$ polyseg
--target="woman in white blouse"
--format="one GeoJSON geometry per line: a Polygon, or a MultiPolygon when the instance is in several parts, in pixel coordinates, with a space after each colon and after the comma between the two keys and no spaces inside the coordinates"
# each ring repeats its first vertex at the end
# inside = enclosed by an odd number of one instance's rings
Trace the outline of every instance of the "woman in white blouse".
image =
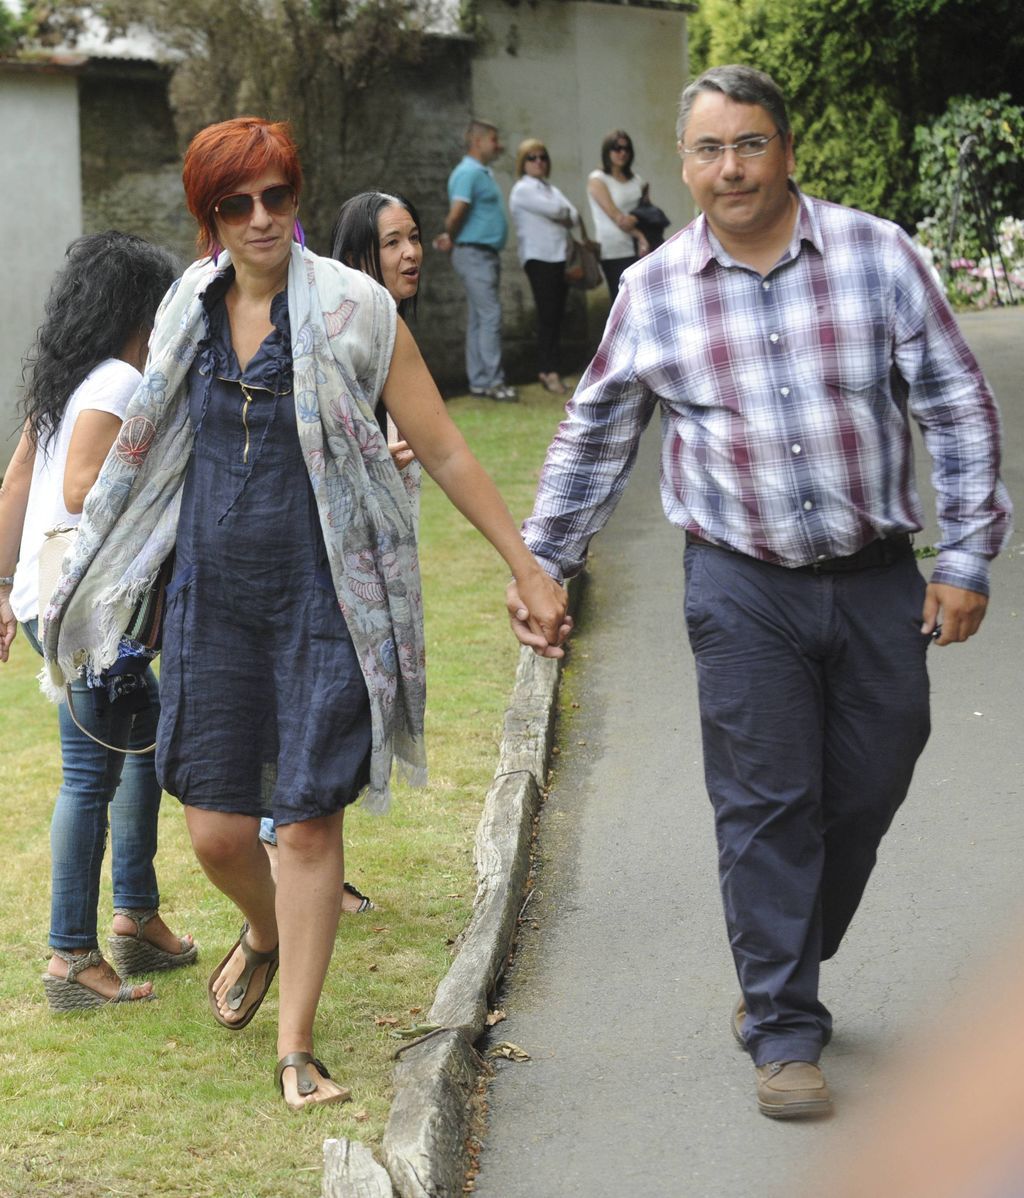
{"type": "Polygon", "coordinates": [[[637,226],[637,218],[631,213],[640,203],[646,187],[643,179],[632,170],[634,151],[631,139],[623,130],[614,130],[605,137],[601,146],[602,169],[591,172],[587,185],[589,201],[595,225],[595,234],[600,245],[601,266],[607,281],[612,302],[616,298],[620,278],[625,269],[648,251],[649,245],[637,226]]]}
{"type": "Polygon", "coordinates": [[[509,206],[517,237],[518,253],[530,283],[537,315],[538,377],[543,386],[553,394],[564,395],[567,390],[559,374],[560,335],[567,294],[565,267],[571,228],[579,221],[582,237],[587,238],[580,214],[562,192],[549,182],[550,158],[543,142],[530,137],[520,144],[516,158],[516,181],[510,193],[509,206]]]}

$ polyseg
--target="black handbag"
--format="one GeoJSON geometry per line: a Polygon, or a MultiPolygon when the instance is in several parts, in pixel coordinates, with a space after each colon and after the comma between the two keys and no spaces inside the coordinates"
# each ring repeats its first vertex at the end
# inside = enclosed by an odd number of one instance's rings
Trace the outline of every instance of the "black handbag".
{"type": "Polygon", "coordinates": [[[649,201],[648,190],[645,185],[642,195],[640,204],[635,207],[630,214],[636,218],[638,231],[645,237],[652,250],[664,242],[664,232],[669,226],[671,222],[663,210],[649,201]]]}

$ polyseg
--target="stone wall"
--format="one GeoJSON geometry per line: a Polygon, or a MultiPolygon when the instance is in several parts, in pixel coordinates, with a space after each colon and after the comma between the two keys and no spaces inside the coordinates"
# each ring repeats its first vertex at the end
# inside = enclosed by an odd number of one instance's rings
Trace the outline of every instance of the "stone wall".
{"type": "Polygon", "coordinates": [[[194,256],[195,225],[186,209],[181,181],[181,159],[167,97],[168,74],[152,64],[92,64],[79,80],[83,225],[89,233],[114,228],[152,240],[176,253],[184,267],[194,256]]]}
{"type": "MultiPolygon", "coordinates": [[[[446,179],[463,152],[462,134],[471,114],[496,121],[509,151],[494,166],[505,195],[512,186],[515,146],[525,135],[541,136],[553,153],[553,179],[588,217],[585,177],[599,162],[599,142],[609,127],[625,127],[635,140],[638,171],[652,183],[653,198],[670,214],[675,231],[689,219],[690,208],[674,151],[673,108],[686,74],[685,13],[677,10],[578,0],[476,0],[476,36],[430,38],[418,63],[397,70],[366,94],[348,115],[342,133],[348,184],[327,211],[302,212],[312,249],[325,253],[334,211],[346,197],[366,188],[403,191],[420,209],[426,249],[415,334],[437,382],[449,393],[464,388],[464,294],[447,258],[429,246],[447,211],[446,179]]],[[[0,204],[31,194],[31,210],[18,203],[5,224],[26,233],[14,245],[15,263],[0,309],[0,420],[10,427],[14,404],[14,372],[38,322],[46,289],[68,241],[79,232],[114,227],[149,238],[176,252],[185,265],[194,255],[194,225],[186,211],[180,179],[181,155],[167,98],[167,74],[153,63],[92,61],[77,74],[0,73],[0,112],[7,176],[29,181],[0,204]]],[[[533,310],[529,288],[511,240],[502,258],[506,365],[512,380],[534,379],[533,310]]],[[[600,334],[608,304],[604,287],[587,295],[572,292],[563,341],[566,373],[585,364],[600,334]]],[[[9,455],[0,438],[0,465],[9,455]]]]}

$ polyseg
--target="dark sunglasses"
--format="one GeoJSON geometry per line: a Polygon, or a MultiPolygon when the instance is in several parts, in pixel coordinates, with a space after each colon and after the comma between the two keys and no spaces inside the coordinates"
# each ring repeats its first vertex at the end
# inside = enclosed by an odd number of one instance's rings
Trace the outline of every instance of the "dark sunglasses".
{"type": "Polygon", "coordinates": [[[255,209],[255,199],[259,199],[264,209],[269,213],[276,216],[286,216],[291,214],[296,202],[294,190],[291,185],[283,184],[267,188],[260,193],[232,193],[222,198],[214,207],[214,211],[226,224],[240,224],[250,219],[255,209]]]}
{"type": "Polygon", "coordinates": [[[527,154],[524,159],[526,162],[549,161],[549,154],[545,151],[527,154]]]}
{"type": "Polygon", "coordinates": [[[630,144],[626,143],[613,143],[610,148],[611,151],[631,152],[632,148],[630,144]]]}

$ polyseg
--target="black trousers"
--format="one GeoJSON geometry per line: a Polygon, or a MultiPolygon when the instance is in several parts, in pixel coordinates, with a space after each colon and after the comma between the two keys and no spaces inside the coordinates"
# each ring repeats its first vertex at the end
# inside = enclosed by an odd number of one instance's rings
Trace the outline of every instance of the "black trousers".
{"type": "Polygon", "coordinates": [[[530,259],[523,265],[531,286],[536,310],[537,332],[538,373],[559,373],[560,336],[568,289],[565,277],[565,263],[530,259]]]}
{"type": "Polygon", "coordinates": [[[610,259],[601,258],[600,264],[608,286],[610,299],[613,303],[618,292],[621,275],[629,266],[638,261],[638,257],[635,255],[630,257],[610,259]]]}

